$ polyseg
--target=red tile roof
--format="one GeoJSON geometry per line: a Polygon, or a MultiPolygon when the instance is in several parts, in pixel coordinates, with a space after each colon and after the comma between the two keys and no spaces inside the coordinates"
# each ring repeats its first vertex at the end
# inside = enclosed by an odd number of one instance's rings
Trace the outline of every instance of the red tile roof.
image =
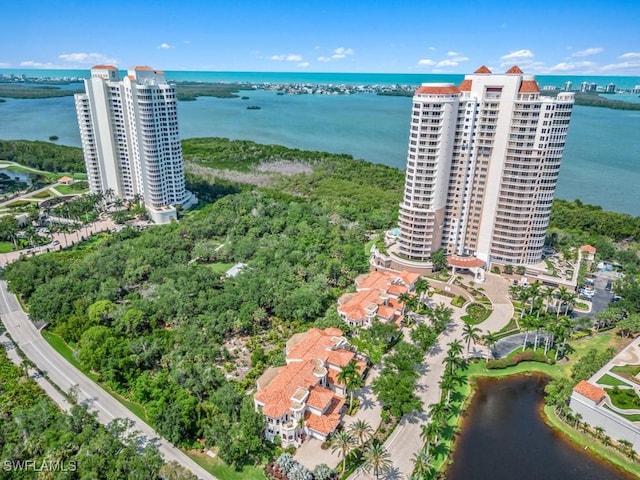
{"type": "Polygon", "coordinates": [[[464,256],[452,255],[447,258],[447,264],[455,267],[466,268],[476,268],[484,266],[485,262],[478,258],[473,256],[464,256]]]}
{"type": "Polygon", "coordinates": [[[114,66],[110,65],[96,65],[91,68],[92,69],[103,69],[116,70],[118,69],[114,66]]]}
{"type": "Polygon", "coordinates": [[[134,67],[134,70],[139,71],[137,70],[144,71],[152,71],[153,69],[151,67],[147,66],[138,66],[134,67]]]}
{"type": "Polygon", "coordinates": [[[309,388],[317,384],[320,379],[313,374],[316,365],[309,361],[291,363],[281,368],[276,377],[267,385],[255,394],[254,398],[263,405],[263,413],[273,418],[279,418],[289,411],[292,403],[291,398],[299,387],[310,389],[309,388]]]}
{"type": "Polygon", "coordinates": [[[519,93],[539,93],[540,91],[539,87],[536,81],[534,80],[523,80],[519,90],[519,93]]]}
{"type": "Polygon", "coordinates": [[[573,389],[574,391],[595,402],[598,403],[606,396],[606,392],[602,389],[584,380],[576,385],[573,389]]]}
{"type": "Polygon", "coordinates": [[[492,72],[484,65],[483,65],[477,69],[474,73],[477,74],[491,74],[492,72]]]}
{"type": "Polygon", "coordinates": [[[505,72],[507,73],[505,74],[523,74],[523,71],[516,65],[515,65],[505,72]]]}
{"type": "Polygon", "coordinates": [[[335,350],[330,352],[327,358],[327,362],[339,367],[342,367],[346,365],[355,357],[355,353],[351,351],[347,350],[335,350]]]}
{"type": "Polygon", "coordinates": [[[459,87],[460,90],[463,91],[471,91],[472,85],[472,80],[470,79],[466,79],[462,81],[459,87]]]}
{"type": "Polygon", "coordinates": [[[306,402],[322,410],[328,403],[331,397],[327,397],[327,390],[333,397],[333,392],[319,386],[320,378],[319,373],[333,371],[323,366],[326,362],[330,362],[337,366],[344,366],[355,356],[354,352],[343,349],[333,349],[342,342],[342,330],[335,328],[328,328],[324,330],[313,328],[297,338],[287,355],[287,365],[279,368],[276,375],[271,378],[265,378],[264,384],[258,383],[258,390],[254,396],[255,400],[262,405],[263,413],[273,418],[279,418],[289,411],[293,405],[291,398],[300,388],[309,390],[309,396],[306,402]]]}
{"type": "Polygon", "coordinates": [[[580,251],[582,251],[586,252],[590,254],[595,254],[597,250],[596,248],[590,245],[584,245],[580,247],[580,251]]]}
{"type": "Polygon", "coordinates": [[[428,94],[451,95],[460,93],[458,87],[452,85],[448,86],[437,86],[423,85],[416,90],[416,94],[428,94]]]}
{"type": "Polygon", "coordinates": [[[313,328],[308,331],[301,341],[289,349],[287,356],[287,360],[308,360],[317,359],[326,361],[331,350],[337,346],[343,339],[341,330],[333,328],[327,330],[321,330],[317,328],[313,328]],[[340,335],[336,335],[339,331],[340,335]]]}
{"type": "Polygon", "coordinates": [[[335,396],[331,390],[321,387],[313,387],[310,392],[309,396],[306,402],[308,406],[315,408],[323,412],[335,396]]]}
{"type": "Polygon", "coordinates": [[[345,399],[335,396],[334,396],[329,407],[325,413],[321,416],[315,415],[310,412],[305,412],[305,425],[310,429],[318,432],[323,435],[329,435],[336,429],[341,419],[341,410],[345,402],[345,399]]]}

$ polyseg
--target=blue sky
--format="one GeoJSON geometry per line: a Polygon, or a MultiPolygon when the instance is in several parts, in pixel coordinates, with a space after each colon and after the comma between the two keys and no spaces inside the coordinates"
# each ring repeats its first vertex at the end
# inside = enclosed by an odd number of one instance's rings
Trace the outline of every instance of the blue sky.
{"type": "Polygon", "coordinates": [[[122,68],[143,64],[166,70],[189,70],[313,72],[468,73],[484,63],[496,72],[517,63],[526,73],[543,74],[640,75],[640,0],[539,0],[535,2],[484,0],[448,2],[432,0],[413,1],[393,0],[290,1],[266,0],[152,1],[148,2],[111,0],[100,1],[37,0],[30,2],[4,2],[0,19],[0,68],[87,68],[100,63],[114,64],[122,68]]]}

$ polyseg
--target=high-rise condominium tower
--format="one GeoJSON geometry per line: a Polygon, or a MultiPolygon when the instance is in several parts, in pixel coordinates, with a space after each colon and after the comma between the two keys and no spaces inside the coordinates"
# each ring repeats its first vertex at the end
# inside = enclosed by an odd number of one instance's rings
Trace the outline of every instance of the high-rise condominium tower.
{"type": "Polygon", "coordinates": [[[102,65],[91,68],[91,78],[84,81],[86,93],[74,95],[90,189],[92,193],[112,193],[115,198],[130,199],[139,196],[144,202],[154,220],[160,224],[176,218],[175,205],[188,208],[196,199],[185,187],[182,153],[178,129],[175,88],[166,81],[163,72],[153,70],[149,67],[135,67],[122,80],[116,67],[102,65]]]}
{"type": "Polygon", "coordinates": [[[514,65],[507,73],[494,75],[487,67],[482,67],[471,75],[467,75],[459,86],[451,84],[423,84],[416,92],[413,100],[404,197],[399,210],[399,234],[394,254],[401,259],[428,262],[432,253],[442,248],[449,254],[474,256],[488,264],[492,262],[526,265],[540,262],[568,127],[574,101],[573,93],[561,92],[554,98],[541,95],[537,82],[514,65]]]}

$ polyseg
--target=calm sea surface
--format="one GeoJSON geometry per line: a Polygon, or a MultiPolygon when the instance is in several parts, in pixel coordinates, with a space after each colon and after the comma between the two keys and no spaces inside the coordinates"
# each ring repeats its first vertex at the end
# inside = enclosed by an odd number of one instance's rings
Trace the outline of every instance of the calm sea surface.
{"type": "MultiPolygon", "coordinates": [[[[405,167],[411,99],[404,97],[385,97],[372,94],[361,94],[338,96],[312,95],[277,95],[272,91],[257,90],[243,93],[249,100],[201,97],[195,102],[179,102],[180,131],[183,138],[214,136],[251,140],[262,143],[281,144],[290,147],[350,154],[355,157],[400,168],[405,167]],[[246,110],[247,105],[259,105],[261,110],[246,110]]],[[[636,192],[640,181],[640,111],[628,111],[589,107],[574,107],[556,197],[573,200],[579,198],[584,202],[600,205],[607,209],[640,216],[640,195],[636,192]]],[[[47,140],[50,135],[57,135],[61,144],[80,145],[73,98],[68,97],[40,100],[8,100],[0,105],[0,139],[47,140]]],[[[258,83],[264,82],[339,83],[370,85],[408,84],[413,85],[429,81],[460,82],[461,75],[318,74],[222,72],[166,72],[169,80],[220,81],[258,83]]],[[[569,79],[576,85],[583,81],[593,81],[601,85],[611,82],[622,88],[630,88],[640,83],[640,79],[632,77],[538,77],[539,84],[559,86],[569,79]]],[[[24,71],[27,75],[70,76],[86,76],[87,71],[24,71]]],[[[626,100],[640,100],[637,96],[625,95],[626,100]]]]}
{"type": "Polygon", "coordinates": [[[478,383],[478,391],[471,404],[453,455],[453,463],[447,474],[447,480],[536,480],[547,479],[570,480],[629,480],[636,477],[620,471],[592,457],[584,450],[567,441],[543,422],[538,412],[543,400],[544,379],[540,377],[519,377],[505,380],[483,380],[478,383]]]}

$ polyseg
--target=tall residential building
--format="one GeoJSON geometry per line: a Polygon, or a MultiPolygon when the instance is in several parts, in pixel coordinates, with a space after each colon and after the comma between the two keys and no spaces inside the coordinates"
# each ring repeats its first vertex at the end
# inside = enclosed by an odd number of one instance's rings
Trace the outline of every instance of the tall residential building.
{"type": "Polygon", "coordinates": [[[116,66],[100,65],[91,68],[91,78],[85,80],[85,94],[75,94],[75,101],[90,189],[92,193],[112,193],[115,198],[128,199],[140,196],[155,222],[164,223],[176,218],[176,205],[187,209],[197,200],[185,187],[182,154],[178,127],[175,88],[166,81],[163,72],[154,70],[149,67],[134,67],[122,80],[116,66]]]}
{"type": "Polygon", "coordinates": [[[541,96],[538,83],[515,66],[503,74],[494,74],[484,66],[471,75],[467,75],[459,86],[447,83],[422,84],[413,98],[404,198],[400,205],[397,243],[389,251],[401,265],[397,268],[405,268],[413,262],[429,262],[432,253],[443,249],[450,255],[478,257],[474,265],[495,263],[524,265],[540,263],[568,127],[574,101],[574,93],[561,92],[555,97],[541,96]]]}

